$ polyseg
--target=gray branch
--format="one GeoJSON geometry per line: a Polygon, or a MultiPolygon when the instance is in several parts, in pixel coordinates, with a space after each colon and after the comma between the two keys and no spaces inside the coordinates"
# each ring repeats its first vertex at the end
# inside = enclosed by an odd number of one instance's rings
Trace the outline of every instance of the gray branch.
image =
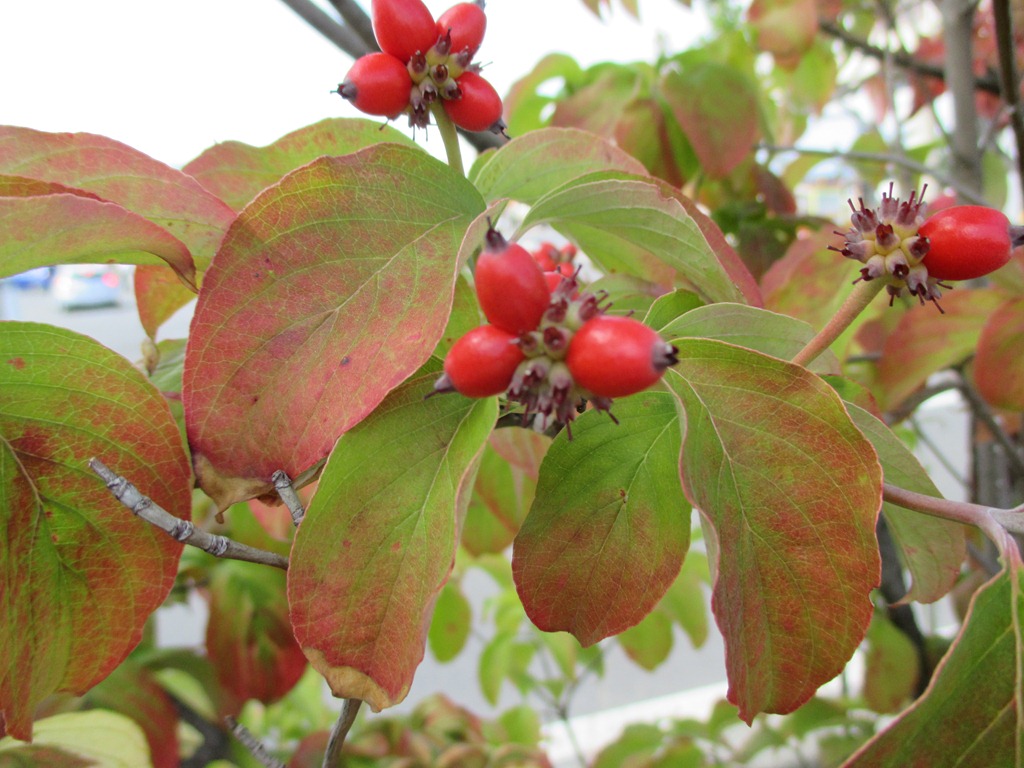
{"type": "Polygon", "coordinates": [[[288,568],[288,559],[278,554],[246,545],[220,535],[215,535],[196,527],[192,522],[179,518],[165,510],[139,491],[131,482],[111,470],[99,459],[94,458],[89,460],[89,466],[104,482],[115,498],[137,516],[165,532],[177,541],[191,545],[217,557],[261,564],[284,569],[288,568]]]}
{"type": "Polygon", "coordinates": [[[295,490],[291,480],[283,470],[278,470],[273,474],[272,479],[276,491],[290,512],[294,524],[297,528],[304,518],[305,512],[303,505],[295,490]]]}
{"type": "Polygon", "coordinates": [[[344,765],[342,750],[347,735],[355,720],[362,702],[359,698],[347,698],[344,702],[340,715],[331,732],[321,768],[339,768],[344,765]]]}
{"type": "Polygon", "coordinates": [[[229,716],[224,719],[230,729],[232,734],[264,768],[286,768],[285,764],[271,755],[260,741],[243,725],[233,717],[229,716]]]}
{"type": "Polygon", "coordinates": [[[377,49],[376,46],[371,47],[347,26],[341,24],[309,0],[281,0],[292,10],[311,26],[339,48],[354,58],[358,58],[377,49]]]}

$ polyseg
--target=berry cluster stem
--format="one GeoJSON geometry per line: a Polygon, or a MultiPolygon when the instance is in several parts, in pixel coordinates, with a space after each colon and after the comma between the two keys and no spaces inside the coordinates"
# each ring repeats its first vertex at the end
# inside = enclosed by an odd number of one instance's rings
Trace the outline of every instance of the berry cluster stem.
{"type": "Polygon", "coordinates": [[[432,112],[443,142],[448,160],[449,166],[463,176],[465,175],[457,129],[439,102],[435,102],[432,106],[432,112]]]}
{"type": "Polygon", "coordinates": [[[828,348],[836,340],[867,307],[886,284],[883,280],[864,280],[859,282],[836,313],[829,321],[791,361],[801,366],[807,366],[828,348]]]}

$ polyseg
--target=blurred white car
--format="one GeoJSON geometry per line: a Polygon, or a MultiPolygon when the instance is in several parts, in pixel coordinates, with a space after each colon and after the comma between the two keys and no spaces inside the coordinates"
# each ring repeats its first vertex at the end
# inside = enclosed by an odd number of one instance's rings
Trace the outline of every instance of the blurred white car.
{"type": "Polygon", "coordinates": [[[117,305],[121,298],[122,275],[115,265],[76,264],[56,266],[51,286],[52,294],[58,306],[64,310],[110,306],[117,305]]]}

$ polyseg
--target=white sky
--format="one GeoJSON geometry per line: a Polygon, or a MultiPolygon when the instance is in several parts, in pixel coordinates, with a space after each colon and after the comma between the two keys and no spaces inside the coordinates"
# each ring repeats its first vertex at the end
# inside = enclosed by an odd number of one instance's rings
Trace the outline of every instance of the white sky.
{"type": "MultiPolygon", "coordinates": [[[[116,138],[172,165],[181,166],[213,143],[233,139],[263,146],[286,133],[326,117],[359,115],[331,91],[344,76],[352,62],[278,0],[180,0],[170,3],[147,0],[60,0],[25,2],[0,0],[0,124],[20,125],[48,131],[86,131],[116,138]]],[[[585,65],[604,60],[653,60],[659,39],[669,39],[670,50],[677,50],[707,28],[700,15],[683,7],[677,0],[642,0],[643,23],[638,23],[618,8],[602,22],[589,13],[580,0],[488,0],[488,34],[477,60],[491,63],[485,73],[502,94],[547,52],[567,52],[585,65]]],[[[456,0],[425,0],[436,17],[456,0]]]]}

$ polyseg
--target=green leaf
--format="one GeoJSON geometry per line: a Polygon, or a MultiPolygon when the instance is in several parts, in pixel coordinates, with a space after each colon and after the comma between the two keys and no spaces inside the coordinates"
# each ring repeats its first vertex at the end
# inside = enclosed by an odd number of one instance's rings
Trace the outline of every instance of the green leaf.
{"type": "Polygon", "coordinates": [[[975,593],[961,631],[939,666],[925,694],[843,765],[847,768],[900,768],[911,765],[946,766],[998,766],[1019,764],[1024,757],[1021,742],[1022,723],[1018,721],[1020,627],[1016,618],[1022,610],[1020,567],[1019,562],[1006,568],[975,593]]]}
{"type": "Polygon", "coordinates": [[[633,724],[627,726],[617,740],[602,749],[593,764],[593,768],[619,768],[636,764],[643,765],[640,761],[653,756],[662,745],[665,736],[658,726],[646,724],[633,724]]]}
{"type": "Polygon", "coordinates": [[[514,83],[504,101],[504,107],[510,135],[518,137],[541,128],[546,122],[543,113],[546,106],[554,101],[553,97],[540,94],[540,88],[550,89],[550,82],[558,80],[571,80],[578,77],[581,71],[579,65],[570,56],[559,53],[552,53],[541,58],[532,71],[514,83]]]}
{"type": "Polygon", "coordinates": [[[898,405],[924,383],[931,374],[962,361],[976,351],[981,331],[988,319],[998,310],[1004,299],[1000,292],[990,289],[968,289],[949,292],[941,300],[945,315],[936,315],[929,307],[912,309],[903,315],[897,327],[886,339],[882,356],[877,369],[882,389],[876,392],[883,410],[889,410],[898,405]]]}
{"type": "Polygon", "coordinates": [[[669,656],[673,643],[672,626],[671,621],[665,613],[655,610],[648,614],[642,621],[618,635],[619,642],[628,657],[645,670],[652,671],[662,664],[669,656]]]}
{"type": "Polygon", "coordinates": [[[634,625],[654,608],[678,573],[689,542],[689,508],[681,492],[675,470],[680,446],[676,411],[672,398],[663,393],[648,392],[616,402],[618,426],[597,410],[585,413],[573,425],[573,441],[567,441],[564,432],[555,440],[543,461],[536,499],[515,541],[512,564],[517,590],[529,618],[543,631],[569,630],[585,647],[634,625]]]}
{"type": "Polygon", "coordinates": [[[472,618],[472,610],[469,602],[463,593],[457,581],[448,581],[441,590],[434,608],[433,617],[428,635],[429,646],[437,661],[445,663],[455,658],[464,647],[471,628],[472,618]]]}
{"type": "Polygon", "coordinates": [[[183,395],[194,461],[202,488],[222,507],[268,491],[271,474],[283,468],[293,479],[326,457],[338,436],[362,420],[390,391],[425,362],[443,334],[451,306],[463,237],[469,249],[477,248],[484,235],[470,225],[484,207],[476,191],[448,167],[417,149],[382,143],[345,157],[324,157],[295,171],[249,204],[228,233],[204,282],[193,320],[185,366],[183,395]]]}
{"type": "Polygon", "coordinates": [[[702,585],[710,583],[707,558],[703,552],[691,550],[685,560],[678,576],[664,596],[658,607],[662,611],[679,625],[688,636],[694,647],[700,648],[707,639],[708,632],[707,602],[702,585]]]}
{"type": "MultiPolygon", "coordinates": [[[[913,601],[931,603],[946,595],[958,580],[966,554],[966,530],[961,524],[911,511],[890,503],[884,503],[883,513],[891,535],[898,547],[901,558],[912,577],[912,585],[900,603],[913,601]]],[[[852,403],[845,405],[854,423],[875,448],[882,466],[886,482],[904,489],[939,498],[941,494],[911,451],[883,422],[852,403]]]]}
{"type": "Polygon", "coordinates": [[[894,713],[900,710],[907,701],[913,699],[915,687],[920,673],[917,650],[909,638],[882,615],[876,613],[866,635],[867,647],[863,694],[866,701],[873,711],[880,713],[894,713]]]}
{"type": "Polygon", "coordinates": [[[229,206],[201,186],[195,179],[113,139],[86,133],[47,133],[24,128],[8,126],[0,128],[0,173],[53,182],[87,191],[143,217],[169,232],[186,245],[202,271],[206,266],[235,215],[229,206]]]}
{"type": "Polygon", "coordinates": [[[686,313],[703,305],[699,297],[693,292],[682,290],[675,290],[656,299],[649,307],[644,318],[644,323],[662,333],[668,325],[686,313]]]}
{"type": "MultiPolygon", "coordinates": [[[[815,335],[814,329],[800,320],[766,310],[739,304],[720,303],[696,308],[659,329],[663,336],[670,338],[688,336],[715,339],[759,351],[765,354],[787,360],[793,358],[815,335]]],[[[827,350],[811,364],[810,369],[820,373],[839,373],[840,365],[834,354],[827,350]]]]}
{"type": "Polygon", "coordinates": [[[0,245],[0,277],[10,276],[32,268],[67,263],[90,263],[165,264],[170,266],[184,283],[195,290],[196,269],[187,247],[165,229],[115,203],[102,200],[84,191],[18,177],[0,176],[0,227],[6,234],[0,245]]]}
{"type": "Polygon", "coordinates": [[[390,395],[369,418],[342,436],[323,471],[317,491],[294,540],[288,578],[288,595],[295,634],[314,667],[324,675],[337,697],[365,699],[376,712],[403,700],[424,652],[432,608],[453,566],[458,534],[457,513],[465,510],[477,461],[496,418],[496,399],[472,400],[456,395],[423,399],[440,371],[440,364],[433,361],[390,395]]]}
{"type": "Polygon", "coordinates": [[[615,174],[610,179],[604,172],[577,178],[535,202],[523,223],[523,229],[542,224],[550,224],[574,240],[588,256],[607,272],[622,272],[669,284],[676,273],[690,282],[692,288],[706,301],[760,302],[756,284],[717,228],[686,197],[665,183],[647,178],[615,174]]]}
{"type": "Polygon", "coordinates": [[[0,329],[0,528],[7,532],[0,547],[3,599],[0,603],[0,712],[10,734],[26,740],[32,735],[32,715],[37,704],[55,691],[85,692],[111,672],[140,641],[145,622],[171,590],[182,545],[155,527],[132,517],[87,466],[93,456],[130,480],[157,503],[182,519],[190,518],[191,473],[181,438],[163,397],[130,362],[91,339],[63,329],[38,324],[7,322],[0,329]]]}
{"type": "Polygon", "coordinates": [[[377,120],[330,118],[290,133],[264,147],[256,147],[237,141],[229,141],[215,144],[189,163],[182,169],[238,212],[263,189],[270,186],[295,169],[325,155],[339,156],[348,154],[372,145],[385,142],[415,146],[414,142],[403,133],[390,126],[383,126],[377,120]]]}
{"type": "Polygon", "coordinates": [[[708,546],[718,553],[712,608],[725,640],[730,699],[748,724],[759,711],[783,713],[797,709],[822,684],[841,671],[863,637],[871,615],[870,590],[878,584],[880,565],[873,529],[881,502],[881,471],[874,450],[854,426],[834,391],[805,368],[716,340],[682,339],[677,341],[680,363],[666,372],[665,383],[678,395],[685,409],[685,435],[680,470],[688,498],[705,515],[715,537],[708,546]]]}
{"type": "Polygon", "coordinates": [[[981,331],[974,363],[973,371],[976,384],[981,395],[994,406],[1009,410],[1024,411],[1024,355],[1019,354],[1024,347],[1024,298],[1018,298],[1004,303],[989,317],[981,331]]]}
{"type": "Polygon", "coordinates": [[[521,688],[524,676],[534,654],[534,646],[518,641],[513,633],[500,632],[486,645],[479,658],[478,673],[481,691],[492,706],[497,706],[503,682],[509,680],[521,688]]]}
{"type": "Polygon", "coordinates": [[[546,194],[575,178],[598,171],[620,170],[631,174],[646,175],[642,164],[608,141],[585,131],[562,128],[546,128],[517,137],[498,150],[484,156],[483,161],[474,165],[469,178],[488,202],[503,198],[509,198],[531,205],[546,194]]]}
{"type": "Polygon", "coordinates": [[[39,721],[35,725],[32,747],[19,742],[9,736],[0,740],[0,766],[13,757],[15,761],[5,763],[14,766],[19,765],[16,759],[24,750],[31,759],[39,760],[31,765],[73,768],[84,765],[108,768],[152,768],[149,747],[142,729],[125,715],[103,710],[59,714],[39,721]],[[57,757],[53,762],[43,762],[39,753],[33,751],[40,748],[54,748],[72,758],[57,757]]]}

